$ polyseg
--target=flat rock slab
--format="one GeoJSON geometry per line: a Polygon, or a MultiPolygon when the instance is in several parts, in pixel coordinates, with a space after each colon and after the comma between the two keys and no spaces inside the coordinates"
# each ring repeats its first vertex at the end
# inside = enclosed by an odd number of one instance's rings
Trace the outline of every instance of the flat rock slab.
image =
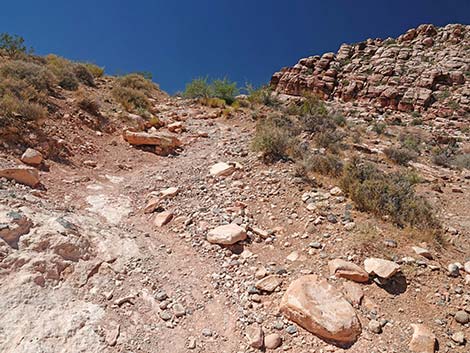
{"type": "Polygon", "coordinates": [[[341,259],[334,259],[328,263],[330,274],[340,278],[345,278],[357,282],[363,283],[369,281],[369,274],[363,269],[357,265],[351,262],[346,261],[341,259]]]}
{"type": "Polygon", "coordinates": [[[395,275],[400,269],[400,266],[396,263],[388,260],[377,258],[367,258],[364,262],[365,271],[371,275],[376,275],[381,278],[388,279],[395,275]]]}
{"type": "Polygon", "coordinates": [[[11,180],[14,180],[19,183],[24,184],[31,187],[35,187],[40,183],[39,174],[38,170],[34,168],[23,166],[12,166],[10,167],[0,168],[0,177],[4,177],[11,180]]]}
{"type": "Polygon", "coordinates": [[[328,342],[341,346],[350,346],[357,340],[362,331],[362,327],[354,309],[348,301],[333,287],[326,280],[318,278],[316,275],[307,275],[300,278],[291,283],[281,301],[280,310],[283,315],[317,336],[328,342]]]}
{"type": "Polygon", "coordinates": [[[272,292],[282,283],[282,279],[279,276],[275,275],[271,275],[266,277],[259,280],[255,285],[256,288],[263,291],[268,292],[272,292]]]}
{"type": "Polygon", "coordinates": [[[428,327],[424,325],[420,324],[412,324],[411,327],[413,328],[414,332],[411,340],[409,346],[410,351],[417,353],[434,353],[436,345],[436,337],[428,327]]]}
{"type": "Polygon", "coordinates": [[[155,153],[163,155],[168,154],[178,147],[182,145],[181,141],[175,136],[167,134],[160,133],[156,134],[151,134],[144,132],[137,132],[125,131],[123,134],[124,139],[130,144],[139,146],[144,145],[151,146],[155,146],[155,153]]]}
{"type": "Polygon", "coordinates": [[[245,229],[237,225],[238,224],[231,224],[223,225],[209,231],[207,236],[207,240],[212,243],[223,245],[230,245],[234,244],[239,241],[246,239],[247,235],[245,229]]]}
{"type": "Polygon", "coordinates": [[[235,166],[224,162],[220,162],[213,165],[210,169],[210,174],[213,176],[217,177],[228,176],[234,172],[236,168],[235,167],[235,166]]]}

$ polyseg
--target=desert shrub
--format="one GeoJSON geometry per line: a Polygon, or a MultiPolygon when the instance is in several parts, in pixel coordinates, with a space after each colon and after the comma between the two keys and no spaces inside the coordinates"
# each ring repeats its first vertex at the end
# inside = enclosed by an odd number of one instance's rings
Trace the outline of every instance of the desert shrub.
{"type": "Polygon", "coordinates": [[[396,224],[400,226],[405,226],[422,227],[430,229],[439,229],[439,224],[434,215],[433,209],[425,199],[415,194],[414,185],[411,179],[405,175],[400,173],[392,174],[388,174],[380,170],[374,164],[362,162],[357,159],[355,159],[345,167],[340,183],[341,187],[351,198],[359,210],[373,213],[380,216],[387,216],[396,224]]]}
{"type": "Polygon", "coordinates": [[[60,73],[59,78],[59,86],[67,90],[72,91],[76,91],[79,87],[79,82],[73,72],[68,70],[64,70],[60,73]]]}
{"type": "Polygon", "coordinates": [[[21,100],[39,102],[37,103],[42,103],[46,101],[46,94],[37,90],[34,87],[24,80],[20,80],[15,78],[8,78],[0,79],[0,97],[8,95],[13,96],[21,100]]]}
{"type": "Polygon", "coordinates": [[[12,60],[14,61],[9,61],[0,66],[0,77],[5,79],[10,78],[18,80],[23,80],[32,86],[38,91],[43,91],[43,92],[51,90],[55,81],[54,75],[45,67],[33,63],[20,60],[12,60]]]}
{"type": "Polygon", "coordinates": [[[47,66],[51,72],[55,75],[58,81],[58,85],[63,88],[67,90],[74,91],[78,89],[79,85],[79,81],[76,76],[74,72],[74,63],[64,58],[51,54],[46,56],[47,66]]]}
{"type": "Polygon", "coordinates": [[[14,96],[10,95],[5,95],[0,98],[0,126],[4,126],[8,125],[19,118],[26,121],[36,121],[41,118],[45,117],[47,113],[46,109],[41,105],[37,103],[28,101],[23,101],[14,96]]]}
{"type": "Polygon", "coordinates": [[[400,148],[390,147],[384,149],[384,152],[387,157],[394,162],[400,165],[407,165],[409,161],[416,160],[418,156],[417,153],[409,149],[405,148],[400,148]]]}
{"type": "Polygon", "coordinates": [[[74,64],[73,67],[73,72],[77,80],[84,84],[88,86],[93,87],[95,86],[94,78],[93,74],[89,71],[85,65],[81,64],[74,64]]]}
{"type": "Polygon", "coordinates": [[[214,80],[210,84],[207,78],[196,78],[186,85],[185,91],[182,95],[186,98],[214,98],[223,99],[227,104],[231,105],[235,100],[235,96],[238,95],[239,91],[235,82],[230,82],[227,78],[214,80]]]}
{"type": "Polygon", "coordinates": [[[343,169],[343,164],[339,158],[334,155],[330,153],[324,154],[312,153],[314,154],[305,154],[301,162],[300,161],[301,165],[306,172],[314,172],[334,177],[338,177],[341,176],[343,169]]]}
{"type": "Polygon", "coordinates": [[[2,33],[0,36],[0,48],[8,54],[8,55],[13,57],[19,54],[27,54],[27,49],[24,43],[24,38],[20,36],[16,35],[11,35],[7,33],[2,33]]]}
{"type": "Polygon", "coordinates": [[[204,98],[199,98],[198,101],[200,104],[213,108],[223,108],[226,106],[226,102],[222,99],[211,97],[208,97],[204,98]]]}
{"type": "Polygon", "coordinates": [[[245,88],[248,94],[248,101],[254,104],[260,104],[272,107],[276,107],[280,105],[280,101],[274,96],[271,88],[267,85],[262,86],[256,90],[251,84],[247,84],[245,88]]]}
{"type": "Polygon", "coordinates": [[[82,65],[86,67],[88,71],[92,74],[94,78],[99,78],[103,76],[105,71],[104,68],[92,63],[83,63],[82,65]]]}
{"type": "Polygon", "coordinates": [[[212,96],[212,91],[207,79],[208,78],[197,78],[186,84],[186,87],[184,93],[183,91],[183,96],[186,98],[208,98],[212,96]]]}
{"type": "Polygon", "coordinates": [[[328,149],[333,152],[338,152],[340,148],[340,143],[343,139],[345,135],[337,130],[328,130],[319,132],[315,135],[314,139],[315,143],[318,147],[328,149]]]}
{"type": "Polygon", "coordinates": [[[297,146],[296,131],[294,130],[292,121],[286,117],[268,117],[257,122],[255,133],[252,143],[252,149],[256,152],[262,152],[263,156],[266,161],[273,161],[281,159],[287,159],[298,155],[297,146]]]}
{"type": "Polygon", "coordinates": [[[459,169],[469,169],[470,171],[470,153],[461,153],[457,154],[453,157],[451,162],[452,166],[453,166],[459,169]]]}
{"type": "Polygon", "coordinates": [[[100,115],[100,104],[95,100],[88,97],[82,97],[78,102],[79,107],[85,111],[93,115],[98,116],[100,115]]]}
{"type": "Polygon", "coordinates": [[[420,146],[423,141],[423,139],[420,135],[411,133],[404,133],[399,135],[399,141],[401,142],[401,146],[404,148],[418,152],[420,151],[420,146]]]}
{"type": "Polygon", "coordinates": [[[119,86],[113,88],[112,93],[114,97],[126,110],[130,112],[140,110],[148,110],[150,107],[150,103],[146,95],[141,91],[137,89],[119,86]]]}
{"type": "Polygon", "coordinates": [[[379,122],[375,122],[372,126],[372,131],[373,131],[379,135],[383,134],[385,132],[386,128],[386,124],[384,123],[379,122]]]}
{"type": "Polygon", "coordinates": [[[235,98],[239,93],[236,82],[232,82],[225,78],[223,79],[217,79],[212,82],[212,89],[214,97],[225,100],[226,103],[230,105],[235,101],[235,98]]]}
{"type": "Polygon", "coordinates": [[[311,94],[304,94],[302,100],[296,103],[293,103],[288,106],[287,111],[288,113],[293,115],[308,116],[328,116],[328,111],[324,103],[317,95],[311,94]]]}
{"type": "Polygon", "coordinates": [[[116,84],[121,87],[126,88],[132,89],[140,91],[148,96],[150,96],[159,89],[157,85],[140,74],[136,73],[131,73],[120,77],[116,80],[116,84]]]}

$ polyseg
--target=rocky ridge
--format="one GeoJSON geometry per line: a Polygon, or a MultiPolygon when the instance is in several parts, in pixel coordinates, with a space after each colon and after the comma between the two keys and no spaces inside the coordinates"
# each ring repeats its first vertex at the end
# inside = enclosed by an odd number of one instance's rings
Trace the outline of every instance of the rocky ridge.
{"type": "Polygon", "coordinates": [[[414,112],[421,113],[427,117],[448,117],[461,118],[470,114],[470,26],[453,24],[441,28],[426,24],[410,30],[396,38],[378,39],[369,39],[352,45],[342,44],[337,53],[327,53],[300,59],[296,65],[284,68],[272,76],[271,85],[277,93],[299,96],[306,92],[312,92],[327,100],[346,102],[354,102],[359,105],[366,106],[372,111],[383,112],[389,111],[414,112]]]}

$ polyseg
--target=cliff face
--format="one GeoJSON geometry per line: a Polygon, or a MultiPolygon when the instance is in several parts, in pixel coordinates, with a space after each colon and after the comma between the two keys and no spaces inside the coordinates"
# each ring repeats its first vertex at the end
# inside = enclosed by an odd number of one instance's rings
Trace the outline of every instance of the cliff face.
{"type": "Polygon", "coordinates": [[[395,39],[368,39],[362,42],[350,45],[342,44],[337,53],[327,53],[300,59],[298,63],[292,67],[283,68],[272,76],[271,85],[276,92],[291,95],[300,95],[304,92],[313,92],[326,100],[355,101],[359,104],[369,104],[380,110],[385,108],[406,112],[414,111],[444,117],[455,115],[462,116],[470,113],[470,25],[451,24],[440,28],[426,24],[410,30],[395,39]]]}

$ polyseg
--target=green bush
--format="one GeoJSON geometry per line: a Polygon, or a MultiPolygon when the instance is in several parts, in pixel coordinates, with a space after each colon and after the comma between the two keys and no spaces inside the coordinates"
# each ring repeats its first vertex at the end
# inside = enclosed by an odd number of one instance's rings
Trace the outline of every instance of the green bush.
{"type": "Polygon", "coordinates": [[[212,97],[212,90],[207,80],[207,78],[196,78],[186,85],[185,92],[184,90],[183,96],[186,98],[194,99],[195,98],[208,98],[212,97]]]}
{"type": "Polygon", "coordinates": [[[235,96],[239,94],[239,91],[235,82],[230,82],[227,78],[221,79],[223,80],[217,79],[212,82],[212,88],[214,97],[225,100],[226,103],[230,105],[235,101],[235,96]]]}
{"type": "Polygon", "coordinates": [[[148,96],[150,96],[157,91],[158,91],[159,87],[154,83],[138,73],[131,73],[118,78],[117,78],[116,82],[118,86],[132,89],[137,90],[142,92],[148,96]]]}
{"type": "Polygon", "coordinates": [[[235,96],[238,95],[239,91],[235,82],[230,82],[227,78],[214,80],[209,84],[207,78],[197,78],[192,81],[186,85],[185,91],[183,94],[184,97],[193,99],[196,98],[214,98],[223,99],[227,104],[231,105],[235,100],[235,96]]]}
{"type": "Polygon", "coordinates": [[[286,159],[298,156],[298,152],[297,148],[298,142],[296,138],[296,131],[294,130],[292,121],[285,117],[268,117],[257,122],[255,133],[252,143],[252,149],[256,152],[262,152],[265,160],[270,162],[281,159],[286,159]]]}
{"type": "Polygon", "coordinates": [[[27,54],[27,49],[24,43],[24,38],[20,36],[16,35],[11,35],[7,33],[2,33],[0,36],[0,49],[4,50],[8,55],[13,57],[19,54],[27,54]]]}
{"type": "Polygon", "coordinates": [[[248,94],[248,101],[254,104],[260,104],[265,105],[271,107],[277,107],[280,105],[280,101],[274,96],[271,88],[267,85],[262,86],[256,90],[251,84],[247,84],[245,88],[248,94]]]}
{"type": "Polygon", "coordinates": [[[396,225],[403,226],[422,227],[428,229],[440,229],[439,223],[435,218],[433,209],[425,199],[415,194],[413,181],[407,175],[398,173],[394,174],[388,174],[378,169],[375,165],[355,159],[345,167],[340,183],[341,187],[351,198],[359,210],[373,213],[380,216],[388,216],[396,225]]]}

